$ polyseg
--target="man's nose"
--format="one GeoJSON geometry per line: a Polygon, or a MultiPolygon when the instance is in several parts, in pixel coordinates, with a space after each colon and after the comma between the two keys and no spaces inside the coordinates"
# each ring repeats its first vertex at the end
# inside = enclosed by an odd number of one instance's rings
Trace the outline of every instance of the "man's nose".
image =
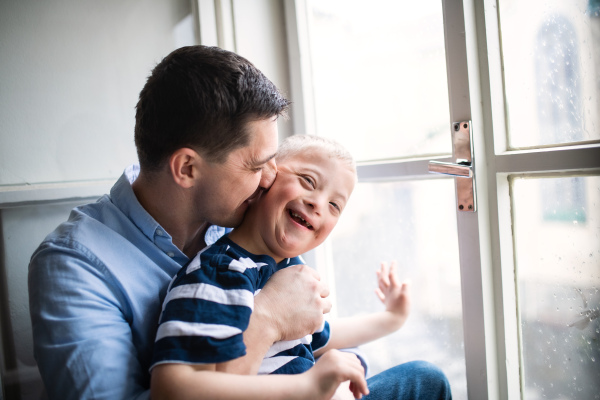
{"type": "Polygon", "coordinates": [[[265,189],[269,189],[273,183],[276,177],[277,173],[277,167],[276,163],[274,159],[268,161],[262,171],[262,174],[260,183],[260,187],[265,189]]]}

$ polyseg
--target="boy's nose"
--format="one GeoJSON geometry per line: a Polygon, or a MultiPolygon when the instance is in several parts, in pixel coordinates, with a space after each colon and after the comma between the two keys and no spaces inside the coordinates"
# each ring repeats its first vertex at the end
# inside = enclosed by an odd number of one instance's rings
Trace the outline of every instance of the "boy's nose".
{"type": "Polygon", "coordinates": [[[264,189],[269,189],[273,183],[276,177],[277,173],[277,166],[274,158],[269,161],[266,164],[264,168],[263,167],[261,179],[259,186],[264,189]]]}
{"type": "Polygon", "coordinates": [[[314,196],[316,197],[307,198],[304,202],[318,215],[320,215],[323,206],[321,205],[322,201],[320,197],[319,196],[314,196]]]}

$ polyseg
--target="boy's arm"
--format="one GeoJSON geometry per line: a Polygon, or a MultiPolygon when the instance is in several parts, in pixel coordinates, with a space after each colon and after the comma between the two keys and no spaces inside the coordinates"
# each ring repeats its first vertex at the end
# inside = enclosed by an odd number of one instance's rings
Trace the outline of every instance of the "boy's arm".
{"type": "Polygon", "coordinates": [[[326,346],[316,351],[314,355],[318,356],[330,349],[340,349],[358,346],[385,336],[396,331],[403,325],[407,318],[410,310],[410,296],[408,283],[399,281],[394,263],[388,268],[387,264],[383,263],[377,273],[379,286],[376,290],[377,295],[385,306],[385,311],[351,317],[337,319],[329,321],[331,332],[329,341],[326,346]]]}
{"type": "Polygon", "coordinates": [[[304,265],[296,265],[279,271],[272,276],[264,287],[254,298],[254,309],[251,315],[248,327],[243,336],[246,347],[246,355],[235,360],[217,365],[217,370],[225,372],[241,374],[256,374],[267,351],[276,341],[299,339],[317,330],[323,323],[323,314],[329,312],[331,304],[327,297],[329,293],[327,285],[321,281],[316,271],[304,265]]]}
{"type": "Polygon", "coordinates": [[[331,351],[317,362],[315,366],[305,373],[294,375],[266,375],[254,376],[230,374],[216,371],[215,364],[198,365],[178,364],[161,364],[154,367],[152,371],[151,391],[153,400],[168,399],[211,399],[218,398],[232,400],[241,399],[245,400],[260,399],[299,399],[321,400],[330,399],[341,382],[351,381],[351,389],[356,398],[361,398],[363,394],[369,394],[362,366],[354,355],[335,351],[331,351]]]}

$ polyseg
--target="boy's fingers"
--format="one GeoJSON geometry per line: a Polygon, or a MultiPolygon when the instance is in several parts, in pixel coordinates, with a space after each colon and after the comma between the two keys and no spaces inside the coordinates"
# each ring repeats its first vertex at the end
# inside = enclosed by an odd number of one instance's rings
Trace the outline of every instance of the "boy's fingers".
{"type": "Polygon", "coordinates": [[[389,270],[387,264],[388,263],[382,262],[381,265],[381,271],[379,279],[380,283],[380,287],[382,283],[385,286],[389,286],[390,283],[389,278],[389,270]]]}
{"type": "Polygon", "coordinates": [[[395,269],[391,271],[389,277],[390,275],[390,281],[393,286],[400,286],[401,284],[396,271],[395,269]]]}
{"type": "Polygon", "coordinates": [[[378,289],[382,291],[386,290],[386,286],[382,280],[383,279],[379,279],[378,284],[378,289]]]}
{"type": "Polygon", "coordinates": [[[375,291],[375,292],[379,299],[383,302],[385,301],[385,296],[381,290],[380,288],[376,288],[375,291]]]}
{"type": "Polygon", "coordinates": [[[390,271],[389,275],[391,284],[394,286],[400,286],[402,283],[399,278],[398,276],[397,267],[397,263],[398,262],[394,261],[391,264],[390,271]]]}
{"type": "Polygon", "coordinates": [[[349,378],[350,382],[348,389],[352,392],[354,398],[359,399],[364,395],[369,394],[368,386],[365,378],[364,377],[364,371],[361,366],[361,370],[356,372],[356,375],[349,378]]]}
{"type": "MultiPolygon", "coordinates": [[[[361,393],[359,388],[355,384],[351,382],[349,388],[352,393],[353,397],[356,399],[362,399],[363,393],[361,393]]],[[[364,393],[367,394],[369,393],[364,393]]]]}
{"type": "Polygon", "coordinates": [[[362,374],[358,379],[352,381],[350,385],[350,388],[355,398],[359,399],[363,396],[361,395],[365,395],[369,394],[369,392],[366,380],[362,374]]]}
{"type": "Polygon", "coordinates": [[[354,382],[350,382],[349,387],[350,390],[353,394],[355,398],[357,398],[356,395],[355,391],[356,389],[354,384],[352,383],[354,382]]]}
{"type": "Polygon", "coordinates": [[[384,280],[384,275],[382,271],[378,270],[377,272],[376,270],[377,278],[377,284],[380,290],[385,290],[386,286],[384,280]]]}
{"type": "Polygon", "coordinates": [[[364,368],[358,357],[359,356],[355,356],[354,363],[355,367],[355,371],[356,377],[353,379],[351,379],[351,387],[355,398],[361,398],[363,394],[368,394],[368,388],[367,383],[365,377],[365,373],[364,368]]]}

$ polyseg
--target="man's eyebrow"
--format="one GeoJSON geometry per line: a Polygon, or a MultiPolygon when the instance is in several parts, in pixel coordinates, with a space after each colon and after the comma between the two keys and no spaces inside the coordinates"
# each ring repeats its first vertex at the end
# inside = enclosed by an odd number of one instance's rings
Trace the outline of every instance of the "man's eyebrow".
{"type": "Polygon", "coordinates": [[[265,164],[271,160],[276,157],[277,153],[273,153],[275,154],[270,155],[264,159],[260,160],[261,159],[252,159],[249,165],[256,166],[264,164],[265,164]]]}

